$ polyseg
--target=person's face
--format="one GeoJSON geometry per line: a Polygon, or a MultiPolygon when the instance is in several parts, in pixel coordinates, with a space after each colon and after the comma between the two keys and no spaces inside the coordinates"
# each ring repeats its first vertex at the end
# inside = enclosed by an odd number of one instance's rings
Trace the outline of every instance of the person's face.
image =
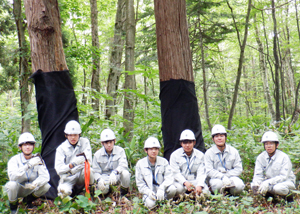
{"type": "Polygon", "coordinates": [[[114,147],[115,141],[116,140],[111,140],[107,141],[103,141],[102,144],[104,147],[107,153],[110,154],[112,151],[114,147]]]}
{"type": "Polygon", "coordinates": [[[278,146],[279,145],[275,142],[268,141],[264,143],[264,147],[268,154],[273,154],[277,148],[278,146]]]}
{"type": "Polygon", "coordinates": [[[20,146],[19,147],[23,153],[23,154],[27,156],[32,154],[32,153],[34,149],[35,144],[31,142],[27,142],[25,143],[20,146]]]}
{"type": "Polygon", "coordinates": [[[224,134],[217,134],[213,136],[213,140],[215,144],[219,147],[224,147],[225,145],[226,139],[226,135],[224,134]]]}
{"type": "Polygon", "coordinates": [[[181,145],[184,150],[185,153],[190,154],[192,152],[196,142],[195,140],[183,140],[182,142],[181,140],[181,145]]]}
{"type": "Polygon", "coordinates": [[[149,158],[156,159],[157,156],[159,152],[159,148],[148,148],[144,150],[146,151],[147,155],[148,153],[149,158]]]}
{"type": "Polygon", "coordinates": [[[76,145],[79,139],[80,135],[78,134],[67,134],[66,137],[71,145],[76,145]]]}

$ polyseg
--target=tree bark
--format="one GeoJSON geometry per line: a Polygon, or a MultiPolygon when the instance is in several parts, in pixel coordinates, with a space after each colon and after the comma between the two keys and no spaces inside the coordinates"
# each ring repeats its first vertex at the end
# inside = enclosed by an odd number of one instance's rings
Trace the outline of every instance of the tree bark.
{"type": "MultiPolygon", "coordinates": [[[[228,121],[228,129],[231,129],[234,112],[237,101],[239,86],[240,81],[242,73],[242,69],[244,58],[244,53],[246,45],[248,33],[248,28],[250,16],[251,7],[251,0],[248,0],[248,6],[246,18],[244,34],[244,38],[242,43],[241,43],[238,29],[236,27],[238,40],[239,40],[240,47],[239,66],[238,64],[237,76],[235,85],[233,98],[229,116],[228,121]]],[[[233,13],[228,1],[227,2],[227,3],[231,10],[235,26],[236,26],[236,25],[233,13]]]]}
{"type": "Polygon", "coordinates": [[[155,0],[155,15],[156,21],[157,41],[157,45],[160,81],[166,81],[172,79],[182,79],[194,82],[192,63],[192,58],[190,48],[188,27],[186,21],[186,5],[185,1],[181,0],[174,1],[170,0],[160,0],[162,1],[155,0]],[[169,4],[169,8],[163,8],[168,4],[169,4]],[[165,9],[167,11],[162,11],[165,9]]]}
{"type": "Polygon", "coordinates": [[[124,122],[124,133],[128,135],[129,142],[131,140],[133,127],[134,117],[135,96],[130,90],[136,89],[135,74],[129,74],[128,71],[134,71],[135,67],[134,65],[135,59],[134,53],[135,43],[135,21],[134,4],[134,0],[126,0],[126,38],[125,59],[125,82],[124,87],[125,91],[124,102],[123,114],[124,122]]]}
{"type": "Polygon", "coordinates": [[[203,89],[204,101],[205,111],[206,119],[209,129],[210,131],[212,127],[210,122],[209,115],[209,106],[207,96],[207,91],[206,74],[205,64],[204,51],[203,37],[202,34],[201,24],[199,21],[199,29],[200,41],[201,55],[202,63],[203,79],[203,89]]]}
{"type": "Polygon", "coordinates": [[[26,118],[25,115],[28,114],[28,105],[30,102],[30,96],[28,80],[30,73],[28,63],[28,52],[29,54],[28,46],[27,42],[25,38],[25,24],[23,19],[22,18],[22,9],[21,4],[22,6],[21,0],[14,0],[13,7],[13,11],[18,34],[19,52],[20,57],[19,58],[19,72],[20,78],[19,82],[20,94],[21,105],[22,123],[22,127],[21,132],[30,132],[30,125],[31,121],[30,118],[26,118]]]}
{"type": "Polygon", "coordinates": [[[277,46],[277,41],[278,37],[277,28],[276,14],[275,9],[276,11],[274,0],[271,0],[272,10],[273,29],[273,53],[275,64],[275,103],[276,121],[277,123],[280,122],[280,91],[279,74],[279,60],[277,46]]]}
{"type": "Polygon", "coordinates": [[[265,60],[263,44],[262,43],[259,36],[260,34],[260,33],[257,26],[256,16],[254,19],[255,37],[258,45],[259,55],[259,65],[263,78],[263,85],[264,91],[268,106],[270,114],[271,114],[272,122],[275,122],[276,120],[275,111],[274,111],[272,98],[270,92],[268,80],[266,64],[265,60]]]}
{"type": "Polygon", "coordinates": [[[97,0],[90,0],[91,18],[92,41],[92,77],[91,81],[92,97],[92,108],[96,111],[98,116],[100,105],[99,97],[97,97],[97,93],[101,92],[100,91],[100,79],[99,81],[100,73],[100,62],[99,49],[100,49],[98,33],[98,15],[97,4],[97,0]]]}
{"type": "Polygon", "coordinates": [[[110,59],[110,67],[109,74],[107,82],[107,94],[113,99],[106,99],[106,119],[110,119],[110,117],[116,114],[115,107],[116,103],[117,93],[119,83],[119,79],[121,74],[121,67],[122,57],[124,45],[124,40],[123,35],[125,32],[124,26],[125,27],[124,23],[126,11],[125,0],[118,0],[115,25],[114,34],[114,35],[111,54],[110,59]]]}
{"type": "Polygon", "coordinates": [[[297,26],[298,34],[298,38],[300,42],[300,29],[299,22],[298,13],[297,2],[296,4],[297,0],[295,0],[295,4],[296,18],[297,26]]]}
{"type": "Polygon", "coordinates": [[[68,70],[63,49],[61,29],[60,17],[57,0],[24,0],[26,18],[27,18],[28,31],[30,40],[32,67],[32,73],[40,69],[45,72],[68,70]]]}

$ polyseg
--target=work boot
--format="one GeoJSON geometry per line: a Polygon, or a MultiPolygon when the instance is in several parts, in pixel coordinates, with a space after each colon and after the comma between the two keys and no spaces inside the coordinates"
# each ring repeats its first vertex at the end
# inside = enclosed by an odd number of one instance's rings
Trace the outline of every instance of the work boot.
{"type": "Polygon", "coordinates": [[[37,197],[36,197],[32,194],[29,195],[23,198],[23,203],[27,204],[27,208],[30,209],[36,208],[36,206],[35,206],[31,203],[37,199],[37,197]]]}
{"type": "Polygon", "coordinates": [[[130,188],[126,188],[121,186],[120,189],[120,194],[122,198],[124,196],[128,193],[128,189],[130,188]]]}
{"type": "Polygon", "coordinates": [[[9,204],[11,212],[11,214],[16,214],[18,209],[18,205],[17,200],[16,202],[10,203],[9,204]]]}

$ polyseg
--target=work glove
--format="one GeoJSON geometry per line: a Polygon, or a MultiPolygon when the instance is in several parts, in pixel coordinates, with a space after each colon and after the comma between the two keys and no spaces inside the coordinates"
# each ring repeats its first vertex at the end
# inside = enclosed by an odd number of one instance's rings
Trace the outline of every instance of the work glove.
{"type": "Polygon", "coordinates": [[[263,181],[259,187],[258,192],[263,195],[265,195],[269,189],[269,181],[264,181],[264,183],[263,181]]]}
{"type": "Polygon", "coordinates": [[[71,163],[72,163],[73,167],[77,167],[76,166],[81,164],[85,162],[85,160],[84,156],[76,156],[71,163]]]}
{"type": "Polygon", "coordinates": [[[164,200],[164,190],[160,189],[159,188],[156,194],[156,197],[158,201],[160,201],[164,200]]]}
{"type": "Polygon", "coordinates": [[[37,183],[34,181],[31,183],[26,183],[24,187],[26,188],[24,189],[30,189],[35,191],[38,187],[37,183]]]}
{"type": "Polygon", "coordinates": [[[37,165],[42,164],[41,158],[39,157],[34,157],[32,158],[27,162],[28,168],[31,168],[37,165]]]}
{"type": "Polygon", "coordinates": [[[223,176],[222,181],[223,186],[226,186],[224,187],[229,186],[231,185],[231,181],[230,180],[227,176],[223,176]]]}
{"type": "Polygon", "coordinates": [[[109,177],[109,184],[112,185],[116,185],[117,183],[117,179],[116,172],[114,171],[112,171],[109,177]]]}
{"type": "Polygon", "coordinates": [[[84,164],[79,164],[81,165],[78,165],[74,167],[70,170],[71,174],[73,175],[79,172],[84,168],[84,164]]]}
{"type": "Polygon", "coordinates": [[[151,190],[149,190],[147,196],[148,194],[148,197],[152,200],[156,201],[156,197],[155,193],[151,190]]]}
{"type": "Polygon", "coordinates": [[[98,181],[97,186],[97,188],[103,192],[105,189],[105,184],[104,180],[100,178],[98,181]]]}

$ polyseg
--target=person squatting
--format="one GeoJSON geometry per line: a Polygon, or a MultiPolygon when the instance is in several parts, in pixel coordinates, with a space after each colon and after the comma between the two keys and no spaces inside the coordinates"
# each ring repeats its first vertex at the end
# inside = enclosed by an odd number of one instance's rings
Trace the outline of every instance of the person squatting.
{"type": "MultiPolygon", "coordinates": [[[[237,196],[243,192],[245,185],[240,176],[243,170],[242,162],[238,150],[227,143],[227,132],[224,126],[216,124],[211,131],[213,146],[207,150],[205,154],[195,148],[196,140],[194,133],[188,129],[182,131],[179,140],[181,147],[173,152],[170,157],[170,162],[159,155],[161,145],[157,138],[149,137],[144,143],[144,149],[146,156],[138,161],[135,168],[135,179],[138,190],[141,194],[145,206],[150,209],[156,207],[158,201],[174,199],[182,199],[183,195],[192,194],[203,199],[213,194],[220,193],[237,196]]],[[[77,121],[71,120],[66,124],[64,132],[67,139],[56,148],[55,169],[60,178],[57,189],[58,196],[62,198],[69,196],[74,197],[84,189],[85,181],[85,167],[87,162],[92,163],[89,169],[89,184],[102,192],[104,197],[108,197],[113,190],[112,186],[120,186],[120,196],[125,198],[130,188],[131,174],[129,168],[125,150],[116,144],[116,138],[114,132],[108,128],[104,129],[100,135],[101,148],[92,157],[92,152],[90,142],[87,138],[81,137],[81,127],[77,121]]],[[[19,135],[18,146],[21,152],[11,158],[8,162],[7,169],[9,180],[4,186],[8,196],[11,213],[17,213],[19,199],[22,198],[28,209],[33,207],[32,202],[46,194],[50,187],[49,181],[50,177],[43,160],[39,154],[33,154],[36,142],[34,136],[30,133],[26,132],[19,135]]],[[[266,197],[278,195],[286,197],[287,202],[293,201],[290,192],[295,189],[295,176],[292,170],[292,164],[287,154],[278,149],[280,143],[276,132],[268,131],[263,134],[261,142],[265,150],[256,159],[253,179],[251,184],[251,188],[254,194],[260,194],[266,197]]]]}

